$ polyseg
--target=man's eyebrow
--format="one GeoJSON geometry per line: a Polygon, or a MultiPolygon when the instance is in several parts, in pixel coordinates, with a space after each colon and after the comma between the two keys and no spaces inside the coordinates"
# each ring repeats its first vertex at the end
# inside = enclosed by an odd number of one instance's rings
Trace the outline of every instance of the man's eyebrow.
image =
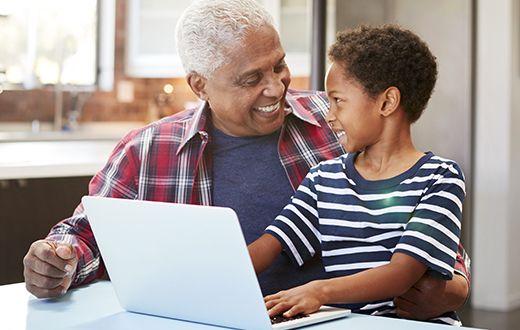
{"type": "MultiPolygon", "coordinates": [[[[256,69],[252,69],[243,73],[238,76],[238,80],[243,79],[249,76],[261,71],[261,68],[254,68],[256,69]]],[[[282,63],[285,59],[286,55],[285,52],[281,57],[277,63],[277,65],[282,63]]]]}

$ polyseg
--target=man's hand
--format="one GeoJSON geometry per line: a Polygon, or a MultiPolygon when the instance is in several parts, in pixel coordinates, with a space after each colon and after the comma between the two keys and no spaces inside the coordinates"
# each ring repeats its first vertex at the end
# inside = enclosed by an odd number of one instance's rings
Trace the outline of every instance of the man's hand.
{"type": "Polygon", "coordinates": [[[394,299],[394,303],[397,308],[397,313],[400,317],[418,320],[427,320],[441,315],[450,311],[454,311],[463,305],[466,300],[469,290],[468,284],[465,278],[461,275],[455,274],[452,280],[448,281],[433,277],[426,273],[413,287],[401,296],[394,299]]]}
{"type": "Polygon", "coordinates": [[[27,290],[38,298],[45,298],[56,297],[65,294],[71,284],[72,280],[77,264],[77,258],[75,250],[72,245],[46,240],[39,240],[32,244],[23,260],[24,266],[24,276],[27,290]]]}

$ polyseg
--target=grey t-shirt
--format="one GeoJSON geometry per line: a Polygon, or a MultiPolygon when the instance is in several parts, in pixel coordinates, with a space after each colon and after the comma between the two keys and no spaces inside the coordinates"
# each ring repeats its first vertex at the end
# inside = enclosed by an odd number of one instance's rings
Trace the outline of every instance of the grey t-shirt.
{"type": "MultiPolygon", "coordinates": [[[[214,127],[211,131],[211,149],[213,160],[213,202],[215,206],[223,206],[233,208],[238,215],[247,244],[251,243],[263,234],[266,227],[271,224],[274,219],[289,201],[293,191],[287,175],[278,155],[278,146],[279,131],[269,135],[254,137],[233,137],[225,134],[214,127]]],[[[296,267],[285,254],[281,254],[269,269],[263,272],[258,278],[264,295],[270,294],[319,278],[325,277],[322,264],[319,258],[301,268],[296,267]]]]}

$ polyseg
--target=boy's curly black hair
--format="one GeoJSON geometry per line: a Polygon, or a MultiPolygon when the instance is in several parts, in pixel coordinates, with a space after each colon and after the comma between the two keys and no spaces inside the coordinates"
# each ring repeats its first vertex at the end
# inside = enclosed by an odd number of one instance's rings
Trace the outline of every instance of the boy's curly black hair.
{"type": "Polygon", "coordinates": [[[336,41],[331,47],[328,53],[330,60],[341,65],[345,68],[345,76],[349,79],[354,79],[363,86],[369,96],[374,97],[391,86],[397,87],[401,94],[401,104],[410,122],[415,122],[421,115],[430,97],[437,78],[437,66],[436,59],[432,54],[425,42],[412,32],[395,25],[370,26],[364,25],[355,29],[338,32],[336,41]]]}

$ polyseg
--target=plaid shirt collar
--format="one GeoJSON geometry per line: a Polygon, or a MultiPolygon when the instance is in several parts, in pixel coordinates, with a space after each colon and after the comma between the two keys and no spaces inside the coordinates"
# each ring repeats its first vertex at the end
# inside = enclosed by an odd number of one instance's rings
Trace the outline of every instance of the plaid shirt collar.
{"type": "MultiPolygon", "coordinates": [[[[194,114],[187,125],[186,133],[176,153],[179,154],[187,143],[197,134],[207,137],[206,129],[207,127],[207,120],[210,112],[209,103],[205,100],[194,110],[194,114]]],[[[318,127],[322,127],[321,126],[311,113],[300,104],[296,100],[290,90],[288,90],[285,100],[286,106],[285,110],[287,115],[292,114],[301,120],[318,127]]]]}

